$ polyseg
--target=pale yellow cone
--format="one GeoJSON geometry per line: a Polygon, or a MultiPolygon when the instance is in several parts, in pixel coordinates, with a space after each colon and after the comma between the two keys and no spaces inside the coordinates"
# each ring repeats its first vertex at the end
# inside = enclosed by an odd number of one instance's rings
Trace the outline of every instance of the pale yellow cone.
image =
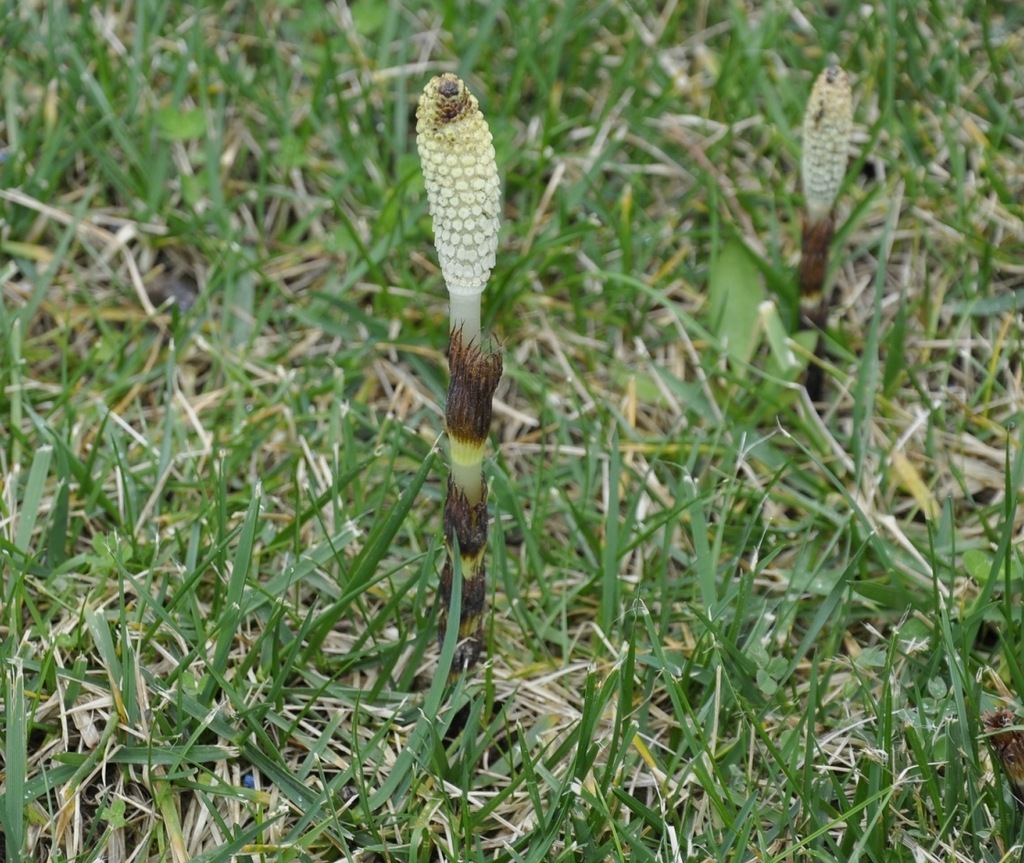
{"type": "Polygon", "coordinates": [[[802,182],[808,219],[810,223],[817,223],[831,213],[847,168],[847,158],[852,128],[852,92],[848,76],[839,66],[833,65],[826,68],[815,81],[806,109],[803,126],[802,182]]]}
{"type": "Polygon", "coordinates": [[[457,76],[448,73],[431,79],[422,94],[417,112],[417,142],[433,224],[439,263],[450,294],[452,329],[462,328],[465,341],[469,343],[479,339],[480,298],[495,263],[499,224],[500,194],[499,179],[491,134],[475,98],[457,76]]]}

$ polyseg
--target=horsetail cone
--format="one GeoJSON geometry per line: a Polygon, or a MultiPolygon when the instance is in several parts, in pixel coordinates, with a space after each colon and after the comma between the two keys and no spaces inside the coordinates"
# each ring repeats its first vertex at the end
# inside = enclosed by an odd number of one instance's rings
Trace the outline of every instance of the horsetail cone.
{"type": "Polygon", "coordinates": [[[460,329],[467,344],[480,338],[480,298],[495,263],[499,224],[500,186],[492,137],[476,99],[457,76],[447,73],[432,79],[426,86],[417,109],[417,142],[434,229],[435,243],[440,265],[450,296],[452,330],[460,329]]]}
{"type": "Polygon", "coordinates": [[[847,166],[847,154],[852,128],[852,93],[849,78],[839,66],[833,65],[826,68],[818,77],[813,86],[804,117],[803,130],[802,179],[808,221],[815,224],[831,214],[847,166]]]}

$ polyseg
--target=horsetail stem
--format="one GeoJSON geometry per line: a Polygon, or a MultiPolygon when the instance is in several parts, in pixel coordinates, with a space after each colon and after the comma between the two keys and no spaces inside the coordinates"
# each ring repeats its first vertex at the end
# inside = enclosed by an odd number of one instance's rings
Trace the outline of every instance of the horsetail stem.
{"type": "MultiPolygon", "coordinates": [[[[828,303],[824,288],[828,268],[829,252],[835,229],[834,204],[847,168],[847,154],[852,128],[852,93],[849,78],[839,66],[831,65],[820,74],[814,83],[804,116],[802,166],[801,173],[806,211],[802,234],[802,249],[799,276],[802,316],[810,327],[823,330],[827,321],[828,303]]],[[[820,398],[823,381],[820,368],[812,364],[808,371],[807,389],[812,401],[820,398]]],[[[819,338],[817,352],[819,357],[823,346],[819,338]]]]}
{"type": "Polygon", "coordinates": [[[417,143],[422,165],[440,265],[450,296],[449,388],[446,406],[446,423],[450,446],[450,471],[444,515],[444,534],[448,555],[441,574],[439,601],[441,608],[440,642],[444,641],[454,580],[454,555],[458,553],[463,580],[458,644],[450,673],[455,674],[476,664],[483,649],[483,618],[486,598],[487,488],[482,466],[492,411],[492,399],[502,374],[501,351],[482,343],[480,332],[480,299],[495,262],[500,204],[498,175],[491,135],[475,98],[454,74],[444,74],[428,82],[417,109],[417,143]]]}

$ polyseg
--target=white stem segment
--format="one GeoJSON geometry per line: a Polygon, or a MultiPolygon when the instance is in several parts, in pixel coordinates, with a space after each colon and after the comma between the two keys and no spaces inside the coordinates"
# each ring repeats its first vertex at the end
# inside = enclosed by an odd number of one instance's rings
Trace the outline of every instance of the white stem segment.
{"type": "Polygon", "coordinates": [[[451,329],[462,328],[464,343],[478,342],[480,335],[480,298],[495,263],[499,224],[500,186],[491,133],[475,98],[457,76],[447,73],[430,80],[422,94],[417,112],[417,146],[420,155],[440,266],[451,297],[451,329]]]}
{"type": "Polygon", "coordinates": [[[464,343],[468,346],[472,344],[479,346],[481,327],[481,307],[480,298],[482,292],[472,293],[460,293],[450,292],[450,324],[453,331],[461,328],[464,343]]]}
{"type": "Polygon", "coordinates": [[[826,68],[814,83],[805,113],[803,127],[802,180],[808,221],[812,224],[818,223],[830,214],[846,171],[848,150],[852,128],[852,92],[848,76],[839,66],[833,65],[826,68]]]}

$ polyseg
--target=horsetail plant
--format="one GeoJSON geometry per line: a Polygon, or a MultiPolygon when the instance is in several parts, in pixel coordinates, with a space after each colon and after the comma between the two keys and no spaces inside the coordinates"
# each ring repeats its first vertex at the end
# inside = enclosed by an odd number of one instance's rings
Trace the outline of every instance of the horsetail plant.
{"type": "MultiPolygon", "coordinates": [[[[803,126],[802,181],[805,206],[799,279],[802,317],[810,327],[824,331],[828,313],[828,298],[824,289],[828,267],[829,251],[835,229],[834,206],[847,166],[847,155],[852,127],[852,92],[848,76],[838,65],[830,65],[816,78],[805,112],[803,126]]],[[[820,398],[823,380],[820,367],[813,363],[807,372],[807,393],[814,402],[820,398]]],[[[823,336],[819,336],[816,355],[820,357],[823,349],[823,336]]]]}
{"type": "Polygon", "coordinates": [[[417,139],[440,267],[450,296],[449,386],[446,405],[446,424],[450,447],[450,471],[443,520],[447,557],[442,570],[439,597],[441,620],[439,639],[442,643],[449,625],[448,614],[454,584],[454,556],[458,554],[463,580],[457,647],[450,674],[456,674],[475,665],[483,650],[483,621],[486,598],[485,554],[488,529],[486,485],[482,464],[492,412],[492,399],[502,374],[501,351],[481,341],[480,299],[495,262],[499,221],[499,181],[491,133],[474,97],[460,78],[448,72],[431,80],[425,87],[417,112],[417,139]]]}
{"type": "Polygon", "coordinates": [[[993,711],[981,714],[980,719],[989,743],[1005,774],[1018,807],[1024,809],[1024,734],[1020,729],[1020,722],[1012,711],[1003,706],[993,711]]]}

